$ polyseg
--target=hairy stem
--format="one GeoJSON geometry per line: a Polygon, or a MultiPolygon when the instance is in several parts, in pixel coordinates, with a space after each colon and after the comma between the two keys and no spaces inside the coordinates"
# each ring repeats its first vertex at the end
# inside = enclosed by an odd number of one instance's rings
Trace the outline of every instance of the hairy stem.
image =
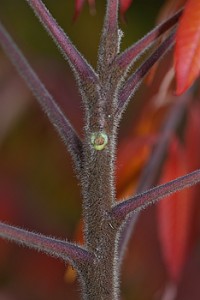
{"type": "Polygon", "coordinates": [[[66,60],[68,60],[71,66],[73,71],[75,71],[77,76],[82,80],[86,80],[90,82],[97,82],[97,77],[94,71],[90,65],[86,61],[72,43],[67,36],[61,27],[57,23],[41,0],[26,0],[31,7],[42,24],[47,31],[53,39],[58,47],[60,49],[66,60]]]}
{"type": "Polygon", "coordinates": [[[87,125],[85,129],[84,157],[82,182],[83,202],[83,209],[84,227],[85,241],[87,249],[95,255],[94,264],[88,266],[87,275],[85,278],[85,285],[84,289],[85,293],[84,299],[91,300],[98,300],[102,299],[107,300],[114,300],[118,299],[118,281],[116,269],[116,252],[115,248],[116,234],[116,230],[112,225],[108,214],[115,200],[114,177],[115,147],[115,138],[116,132],[111,123],[103,121],[107,118],[106,112],[102,111],[101,116],[97,115],[98,109],[98,101],[92,105],[88,116],[87,125]]]}
{"type": "Polygon", "coordinates": [[[116,204],[115,181],[115,165],[117,126],[120,118],[136,88],[150,69],[166,52],[173,44],[174,36],[172,32],[157,49],[125,82],[124,77],[128,68],[133,64],[134,59],[148,47],[158,37],[176,24],[181,14],[181,11],[159,26],[136,44],[118,56],[121,34],[118,28],[118,12],[119,0],[107,0],[107,7],[98,55],[98,75],[77,50],[47,9],[42,0],[26,0],[47,31],[51,36],[69,63],[76,77],[85,107],[85,115],[84,138],[82,142],[69,122],[38,78],[14,43],[0,24],[0,41],[5,51],[38,100],[44,110],[62,138],[66,143],[74,161],[81,184],[83,199],[84,238],[84,248],[68,242],[38,234],[0,223],[0,236],[6,239],[11,240],[70,262],[78,271],[82,288],[82,299],[87,300],[119,300],[119,248],[118,241],[120,228],[128,216],[130,221],[133,213],[137,213],[151,204],[171,194],[200,182],[200,170],[191,173],[116,204]]]}
{"type": "Polygon", "coordinates": [[[75,244],[65,241],[57,239],[40,234],[35,233],[0,222],[0,237],[10,241],[14,241],[19,244],[21,244],[45,253],[51,256],[59,258],[65,261],[67,261],[71,264],[76,268],[77,268],[87,263],[92,261],[93,257],[89,252],[75,244]]]}
{"type": "Polygon", "coordinates": [[[137,58],[143,54],[143,52],[147,50],[149,46],[151,46],[156,40],[158,38],[164,33],[166,32],[174,26],[178,21],[182,14],[183,10],[182,8],[181,10],[165,21],[157,26],[145,36],[136,43],[131,46],[118,56],[116,60],[116,64],[119,64],[120,68],[121,69],[125,71],[126,69],[131,67],[137,58]]]}
{"type": "Polygon", "coordinates": [[[174,33],[171,33],[154,52],[150,56],[127,80],[121,89],[119,93],[119,99],[118,106],[116,111],[116,115],[117,115],[119,119],[121,115],[124,111],[129,102],[130,99],[133,95],[137,88],[149,71],[158,60],[161,59],[172,46],[174,41],[174,33]]]}
{"type": "Polygon", "coordinates": [[[173,180],[149,190],[145,191],[144,193],[140,194],[121,202],[113,207],[111,214],[112,218],[115,219],[120,225],[130,213],[138,212],[142,210],[160,200],[172,194],[182,190],[190,187],[200,182],[200,169],[193,172],[186,175],[173,180]]]}
{"type": "Polygon", "coordinates": [[[89,265],[87,271],[87,276],[85,276],[84,293],[84,299],[91,300],[117,300],[119,295],[119,284],[117,268],[117,264],[116,237],[117,231],[112,225],[109,215],[111,208],[115,201],[115,191],[114,172],[116,145],[115,141],[116,137],[116,127],[113,118],[116,85],[114,84],[115,78],[112,78],[113,73],[109,63],[115,58],[118,40],[118,29],[117,25],[118,5],[118,1],[114,0],[107,0],[107,12],[104,25],[99,53],[99,64],[98,68],[100,80],[100,87],[96,97],[90,95],[91,102],[87,109],[83,158],[82,188],[83,198],[83,207],[84,229],[85,241],[87,249],[95,255],[94,265],[89,265]]]}
{"type": "Polygon", "coordinates": [[[109,66],[115,58],[117,54],[119,49],[118,44],[119,44],[118,25],[118,11],[119,1],[117,0],[108,0],[106,14],[104,22],[103,30],[102,34],[99,48],[98,63],[98,70],[100,75],[101,73],[101,69],[105,68],[105,66],[109,66]]]}
{"type": "Polygon", "coordinates": [[[80,139],[75,130],[69,121],[60,109],[53,98],[49,93],[29,64],[21,52],[5,29],[0,22],[0,43],[3,49],[19,73],[35,96],[42,108],[45,112],[56,130],[67,147],[73,159],[77,171],[79,171],[81,167],[81,163],[82,143],[80,139]]]}

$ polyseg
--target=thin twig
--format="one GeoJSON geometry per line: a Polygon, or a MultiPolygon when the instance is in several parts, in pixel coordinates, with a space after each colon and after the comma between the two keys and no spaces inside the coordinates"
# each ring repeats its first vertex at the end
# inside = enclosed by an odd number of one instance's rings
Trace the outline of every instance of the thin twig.
{"type": "Polygon", "coordinates": [[[0,237],[17,243],[37,250],[45,253],[53,257],[56,257],[68,262],[75,266],[82,264],[83,266],[84,264],[92,261],[92,255],[86,250],[79,246],[69,242],[57,239],[40,234],[32,232],[19,228],[0,222],[0,237]]]}
{"type": "Polygon", "coordinates": [[[110,65],[111,63],[115,58],[118,52],[119,39],[118,30],[118,12],[119,0],[108,0],[107,3],[107,7],[106,14],[104,22],[103,30],[99,47],[98,62],[98,68],[102,68],[101,69],[105,68],[105,64],[110,65]]]}
{"type": "Polygon", "coordinates": [[[70,40],[63,30],[57,23],[44,4],[41,0],[26,0],[33,10],[35,14],[38,18],[44,27],[53,39],[58,47],[65,58],[70,64],[72,68],[81,80],[84,78],[84,80],[88,80],[90,82],[97,82],[97,76],[95,72],[91,66],[83,57],[70,40]]]}
{"type": "Polygon", "coordinates": [[[31,67],[21,52],[14,42],[1,23],[0,24],[0,43],[5,53],[9,58],[19,73],[33,93],[44,111],[45,111],[50,121],[53,125],[59,134],[61,138],[64,142],[72,156],[77,171],[80,171],[81,165],[81,161],[82,143],[74,128],[58,106],[54,100],[31,67]]]}
{"type": "Polygon", "coordinates": [[[174,33],[173,31],[162,43],[150,56],[127,80],[121,89],[119,93],[119,97],[118,106],[116,113],[119,119],[122,113],[125,109],[130,99],[133,95],[137,88],[154,64],[160,60],[164,55],[170,49],[174,42],[174,33]]]}
{"type": "Polygon", "coordinates": [[[123,201],[113,207],[111,213],[111,217],[117,221],[120,225],[130,213],[138,212],[142,210],[160,200],[170,195],[182,190],[190,187],[200,182],[200,170],[196,170],[196,171],[180,177],[176,179],[146,191],[143,193],[123,201]]]}
{"type": "Polygon", "coordinates": [[[120,68],[124,70],[132,66],[136,59],[148,49],[156,40],[158,38],[164,33],[166,32],[174,26],[178,21],[181,15],[182,15],[183,9],[182,9],[162,23],[157,26],[145,36],[136,43],[135,43],[118,56],[116,60],[116,64],[119,64],[120,68]]]}

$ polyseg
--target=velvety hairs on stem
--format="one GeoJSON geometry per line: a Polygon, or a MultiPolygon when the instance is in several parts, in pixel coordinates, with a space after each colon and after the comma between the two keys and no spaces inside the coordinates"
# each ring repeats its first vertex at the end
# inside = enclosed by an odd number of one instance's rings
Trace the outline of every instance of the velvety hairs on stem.
{"type": "MultiPolygon", "coordinates": [[[[164,197],[196,184],[200,181],[200,169],[177,179],[121,201],[117,202],[116,195],[115,179],[117,136],[121,118],[136,89],[151,68],[173,46],[176,26],[183,11],[180,11],[158,26],[135,44],[131,45],[128,49],[120,54],[120,43],[122,34],[118,24],[119,0],[107,0],[105,18],[99,46],[96,71],[76,48],[48,10],[42,0],[25,0],[48,33],[54,41],[70,66],[74,75],[83,103],[84,125],[83,140],[79,137],[68,118],[58,106],[53,96],[49,93],[20,50],[2,24],[0,24],[0,44],[5,53],[20,75],[33,93],[36,99],[63,141],[72,158],[75,172],[80,183],[82,192],[82,213],[84,225],[84,242],[83,246],[35,233],[9,225],[5,223],[0,223],[0,237],[33,248],[68,262],[77,270],[80,286],[81,298],[85,300],[115,300],[120,299],[120,268],[127,239],[120,238],[120,248],[119,244],[119,237],[126,225],[130,221],[130,217],[164,197]],[[157,48],[152,51],[149,55],[134,72],[130,70],[140,56],[156,42],[159,37],[164,34],[164,37],[157,48]]],[[[153,164],[156,169],[162,162],[158,158],[157,166],[153,164]]]]}

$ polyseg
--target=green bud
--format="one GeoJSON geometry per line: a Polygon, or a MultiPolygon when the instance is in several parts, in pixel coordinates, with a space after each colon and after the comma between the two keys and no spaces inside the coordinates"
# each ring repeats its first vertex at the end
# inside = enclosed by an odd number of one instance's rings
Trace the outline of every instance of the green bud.
{"type": "Polygon", "coordinates": [[[108,142],[108,137],[106,133],[102,132],[96,132],[98,133],[93,133],[91,136],[91,144],[93,145],[94,149],[100,151],[104,149],[108,142]]]}

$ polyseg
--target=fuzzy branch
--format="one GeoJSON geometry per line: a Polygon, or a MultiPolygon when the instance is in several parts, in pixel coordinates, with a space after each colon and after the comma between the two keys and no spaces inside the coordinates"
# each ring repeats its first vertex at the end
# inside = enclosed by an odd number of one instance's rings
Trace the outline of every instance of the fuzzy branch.
{"type": "Polygon", "coordinates": [[[118,64],[122,70],[126,71],[127,68],[131,67],[137,58],[147,50],[149,46],[151,46],[153,42],[163,34],[173,27],[178,21],[181,15],[182,15],[183,9],[182,9],[165,21],[157,26],[145,36],[122,53],[118,57],[116,60],[116,64],[118,64]]]}
{"type": "Polygon", "coordinates": [[[107,3],[107,8],[105,20],[104,29],[106,29],[108,36],[111,30],[112,33],[113,31],[118,31],[118,12],[119,0],[108,0],[107,3]]]}
{"type": "Polygon", "coordinates": [[[73,158],[76,169],[79,170],[81,165],[81,159],[82,143],[76,132],[72,126],[69,121],[64,115],[54,100],[31,67],[30,66],[25,58],[14,42],[6,31],[2,24],[0,22],[0,43],[3,49],[17,70],[33,93],[41,106],[46,113],[49,119],[55,128],[66,145],[73,158]]]}
{"type": "Polygon", "coordinates": [[[150,56],[127,80],[121,89],[119,93],[119,97],[118,106],[116,113],[116,114],[120,117],[122,113],[125,109],[130,99],[133,95],[137,88],[154,64],[160,60],[164,55],[170,49],[174,42],[174,33],[171,33],[162,43],[150,56]]]}
{"type": "Polygon", "coordinates": [[[132,198],[130,198],[117,204],[112,208],[111,215],[113,219],[120,224],[121,224],[130,213],[138,212],[142,210],[160,200],[172,194],[182,190],[190,187],[200,182],[200,170],[197,170],[184,176],[180,177],[165,184],[160,185],[141,194],[137,195],[132,198]]]}
{"type": "Polygon", "coordinates": [[[8,240],[13,241],[24,246],[28,246],[29,247],[45,253],[53,257],[56,257],[68,262],[77,267],[81,264],[87,263],[92,260],[92,256],[89,252],[75,244],[43,235],[35,233],[0,222],[0,237],[8,240]]]}
{"type": "Polygon", "coordinates": [[[53,39],[63,55],[70,65],[75,72],[76,76],[77,74],[80,79],[88,80],[88,82],[97,82],[97,77],[94,71],[90,65],[89,65],[69,39],[63,30],[57,23],[44,4],[41,0],[26,0],[44,27],[53,39]]]}
{"type": "Polygon", "coordinates": [[[112,62],[115,58],[118,52],[119,39],[118,34],[118,12],[119,0],[108,0],[107,3],[107,7],[106,14],[104,22],[103,30],[100,43],[99,50],[99,61],[98,63],[99,67],[104,68],[106,63],[108,65],[112,63],[112,62]]]}

